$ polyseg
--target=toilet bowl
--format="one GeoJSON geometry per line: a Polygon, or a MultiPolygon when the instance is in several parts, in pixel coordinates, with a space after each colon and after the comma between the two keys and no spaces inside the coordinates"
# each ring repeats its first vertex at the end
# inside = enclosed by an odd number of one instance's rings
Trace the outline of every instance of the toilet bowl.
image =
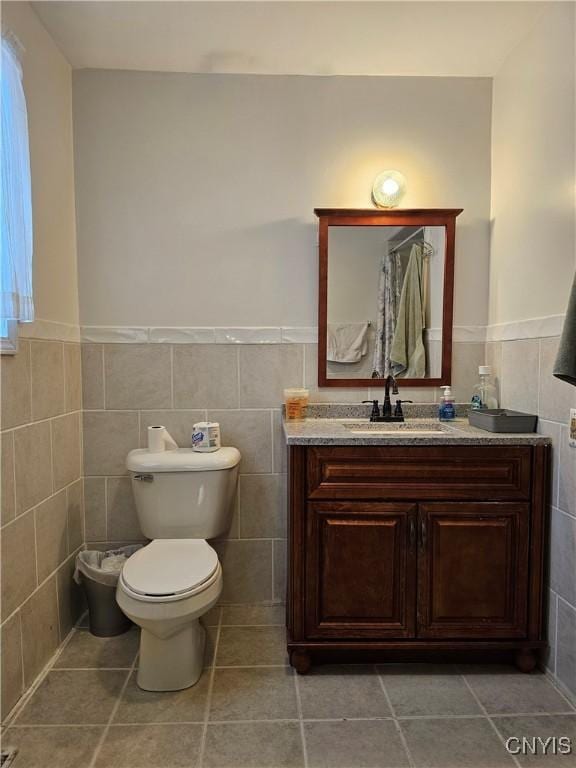
{"type": "Polygon", "coordinates": [[[155,540],[132,556],[123,568],[117,588],[117,602],[125,614],[141,628],[140,653],[137,680],[139,687],[152,691],[180,690],[195,684],[202,673],[205,647],[205,630],[198,619],[216,604],[222,589],[222,571],[216,552],[203,540],[183,539],[179,540],[155,540]]]}

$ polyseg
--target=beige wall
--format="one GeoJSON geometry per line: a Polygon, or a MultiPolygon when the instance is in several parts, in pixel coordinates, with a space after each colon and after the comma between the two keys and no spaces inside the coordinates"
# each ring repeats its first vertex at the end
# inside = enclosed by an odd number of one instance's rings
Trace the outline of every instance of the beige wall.
{"type": "Polygon", "coordinates": [[[565,313],[575,262],[574,234],[575,178],[575,118],[574,3],[552,3],[528,37],[514,49],[495,77],[493,90],[492,157],[492,227],[490,293],[490,323],[500,323],[565,313]]]}
{"type": "Polygon", "coordinates": [[[12,31],[26,49],[22,59],[24,83],[28,112],[33,200],[34,248],[34,294],[36,315],[38,319],[78,325],[78,301],[73,158],[71,69],[29,4],[24,2],[2,2],[2,27],[12,31]]]}
{"type": "Polygon", "coordinates": [[[369,207],[373,177],[385,167],[398,167],[408,179],[405,207],[464,207],[458,220],[455,323],[479,325],[486,322],[489,234],[491,81],[487,79],[244,76],[169,74],[84,70],[73,72],[81,321],[88,325],[193,326],[312,326],[316,324],[317,272],[315,206],[369,207]]]}

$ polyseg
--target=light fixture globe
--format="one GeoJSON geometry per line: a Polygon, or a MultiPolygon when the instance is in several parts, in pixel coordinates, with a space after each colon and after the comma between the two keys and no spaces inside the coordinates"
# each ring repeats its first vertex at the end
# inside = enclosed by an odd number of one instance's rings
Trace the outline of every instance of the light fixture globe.
{"type": "Polygon", "coordinates": [[[372,200],[377,207],[384,208],[392,208],[398,206],[402,199],[406,191],[406,180],[402,174],[394,170],[388,170],[379,174],[375,179],[372,190],[372,200]]]}

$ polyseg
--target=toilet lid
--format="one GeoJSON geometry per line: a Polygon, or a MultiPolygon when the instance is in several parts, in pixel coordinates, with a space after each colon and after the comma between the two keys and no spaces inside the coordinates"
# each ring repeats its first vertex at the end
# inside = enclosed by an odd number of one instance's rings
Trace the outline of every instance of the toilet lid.
{"type": "Polygon", "coordinates": [[[218,557],[214,549],[205,540],[177,539],[158,539],[139,550],[126,561],[122,571],[122,579],[133,592],[144,595],[159,596],[175,595],[185,593],[209,580],[218,567],[218,557]]]}

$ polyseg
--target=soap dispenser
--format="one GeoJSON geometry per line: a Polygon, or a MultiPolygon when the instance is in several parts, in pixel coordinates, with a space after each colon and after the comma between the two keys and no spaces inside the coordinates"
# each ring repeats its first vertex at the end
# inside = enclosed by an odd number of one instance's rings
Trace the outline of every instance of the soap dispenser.
{"type": "Polygon", "coordinates": [[[456,416],[454,404],[454,398],[452,394],[450,386],[443,386],[442,388],[444,392],[440,399],[439,411],[438,412],[438,417],[440,421],[449,421],[454,420],[456,416]]]}

